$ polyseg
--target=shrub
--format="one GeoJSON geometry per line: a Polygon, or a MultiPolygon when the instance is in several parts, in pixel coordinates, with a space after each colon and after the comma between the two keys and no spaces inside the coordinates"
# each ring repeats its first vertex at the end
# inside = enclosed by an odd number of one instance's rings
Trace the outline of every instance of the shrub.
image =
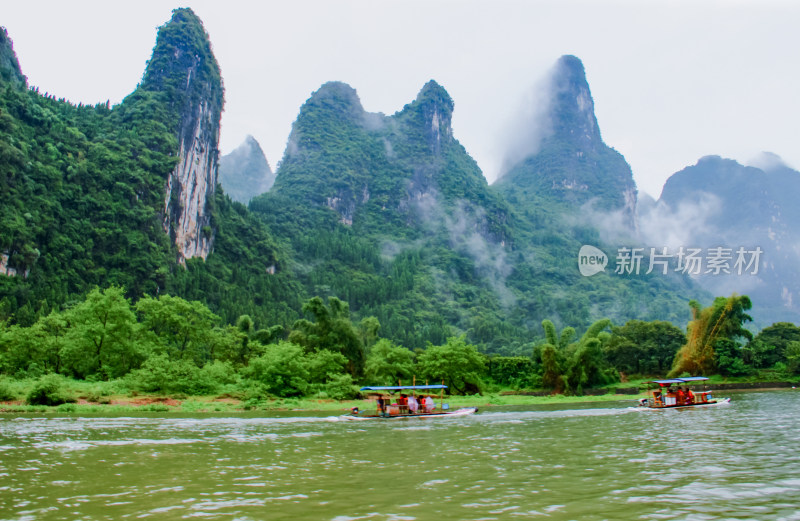
{"type": "Polygon", "coordinates": [[[190,395],[210,394],[216,391],[217,385],[191,361],[185,360],[170,361],[167,356],[162,354],[150,358],[138,369],[130,373],[127,378],[129,385],[134,389],[145,392],[176,393],[184,393],[190,395]]]}
{"type": "Polygon", "coordinates": [[[0,401],[9,401],[16,400],[17,396],[16,396],[10,383],[5,379],[0,377],[0,401]]]}
{"type": "Polygon", "coordinates": [[[279,397],[302,396],[307,392],[308,388],[309,373],[307,369],[307,360],[301,347],[287,342],[281,342],[268,346],[263,356],[251,360],[249,365],[243,373],[247,378],[263,384],[269,393],[279,397]]]}
{"type": "Polygon", "coordinates": [[[351,374],[341,374],[331,379],[325,386],[325,393],[331,398],[337,400],[349,400],[357,398],[360,394],[355,386],[351,374]]]}
{"type": "Polygon", "coordinates": [[[227,361],[223,362],[218,360],[211,363],[207,363],[201,370],[201,374],[205,380],[219,385],[232,384],[236,383],[238,379],[238,376],[231,362],[227,361]]]}
{"type": "Polygon", "coordinates": [[[75,402],[74,398],[68,396],[63,389],[63,378],[55,374],[48,374],[40,378],[27,396],[27,403],[31,405],[38,405],[55,406],[67,403],[75,402]]]}

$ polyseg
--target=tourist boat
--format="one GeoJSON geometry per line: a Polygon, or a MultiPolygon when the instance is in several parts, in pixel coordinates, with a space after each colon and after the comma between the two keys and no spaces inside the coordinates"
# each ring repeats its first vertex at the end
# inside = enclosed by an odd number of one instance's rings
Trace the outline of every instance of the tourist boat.
{"type": "Polygon", "coordinates": [[[449,405],[443,403],[443,395],[446,385],[400,385],[396,386],[364,386],[359,391],[368,393],[367,399],[376,402],[375,411],[363,411],[356,407],[352,408],[350,413],[341,417],[344,419],[360,420],[383,419],[437,418],[448,418],[466,416],[477,412],[477,407],[469,407],[450,410],[449,405]],[[408,393],[403,391],[409,392],[413,397],[432,396],[431,391],[439,391],[438,401],[433,399],[435,406],[426,408],[424,404],[418,408],[417,412],[413,412],[399,399],[408,393]],[[399,396],[392,396],[399,392],[399,396]]]}
{"type": "Polygon", "coordinates": [[[648,393],[648,397],[639,399],[639,406],[651,409],[667,409],[710,406],[726,404],[730,402],[730,398],[715,399],[712,391],[703,391],[695,393],[688,387],[681,388],[681,384],[687,384],[708,381],[707,377],[696,376],[698,377],[690,377],[656,380],[647,383],[656,384],[648,393]],[[672,389],[674,384],[676,388],[672,389]]]}

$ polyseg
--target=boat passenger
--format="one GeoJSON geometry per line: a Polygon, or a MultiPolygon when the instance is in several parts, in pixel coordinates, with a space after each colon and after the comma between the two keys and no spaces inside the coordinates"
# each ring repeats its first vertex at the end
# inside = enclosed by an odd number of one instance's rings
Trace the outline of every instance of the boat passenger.
{"type": "Polygon", "coordinates": [[[679,387],[678,386],[676,393],[676,405],[683,405],[685,402],[684,395],[684,391],[679,387]]]}
{"type": "Polygon", "coordinates": [[[377,401],[377,411],[378,415],[383,415],[385,412],[385,404],[384,397],[382,396],[378,396],[377,401]]]}
{"type": "Polygon", "coordinates": [[[685,403],[688,405],[692,405],[694,402],[694,395],[691,390],[687,387],[685,393],[685,403]]]}
{"type": "Polygon", "coordinates": [[[408,404],[409,412],[412,414],[416,414],[418,410],[418,403],[415,397],[416,396],[411,395],[413,396],[408,397],[408,404]]]}
{"type": "Polygon", "coordinates": [[[405,414],[408,413],[408,399],[406,394],[401,394],[397,401],[399,408],[401,414],[405,414]]]}
{"type": "Polygon", "coordinates": [[[435,405],[434,401],[430,395],[429,395],[425,397],[424,402],[424,407],[426,412],[430,413],[434,411],[435,405]]]}

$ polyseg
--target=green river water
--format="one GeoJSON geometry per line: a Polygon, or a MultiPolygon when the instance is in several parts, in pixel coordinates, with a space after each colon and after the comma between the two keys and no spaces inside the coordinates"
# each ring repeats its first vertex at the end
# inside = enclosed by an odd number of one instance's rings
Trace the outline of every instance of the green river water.
{"type": "Polygon", "coordinates": [[[800,520],[800,390],[733,394],[731,404],[699,409],[662,411],[636,410],[632,401],[591,405],[487,409],[469,417],[433,420],[345,421],[335,416],[288,414],[278,417],[218,417],[214,416],[60,417],[0,416],[0,520],[230,519],[235,520],[548,520],[721,520],[725,519],[800,520]]]}

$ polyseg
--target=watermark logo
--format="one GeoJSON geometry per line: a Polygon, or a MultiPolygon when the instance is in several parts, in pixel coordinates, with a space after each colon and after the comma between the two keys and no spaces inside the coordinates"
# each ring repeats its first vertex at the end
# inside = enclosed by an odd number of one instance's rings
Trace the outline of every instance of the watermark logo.
{"type": "MultiPolygon", "coordinates": [[[[632,275],[649,274],[655,271],[665,275],[671,271],[694,276],[721,275],[758,275],[764,251],[760,247],[740,248],[719,247],[707,248],[687,248],[681,247],[672,252],[666,247],[657,248],[633,247],[620,247],[617,251],[613,273],[623,275],[632,275]]],[[[588,277],[605,270],[609,259],[602,250],[590,245],[583,245],[579,251],[578,264],[581,275],[588,277]]]]}
{"type": "Polygon", "coordinates": [[[604,270],[608,263],[608,257],[602,250],[590,245],[583,245],[580,249],[578,257],[578,265],[581,275],[588,277],[592,276],[604,270]]]}

